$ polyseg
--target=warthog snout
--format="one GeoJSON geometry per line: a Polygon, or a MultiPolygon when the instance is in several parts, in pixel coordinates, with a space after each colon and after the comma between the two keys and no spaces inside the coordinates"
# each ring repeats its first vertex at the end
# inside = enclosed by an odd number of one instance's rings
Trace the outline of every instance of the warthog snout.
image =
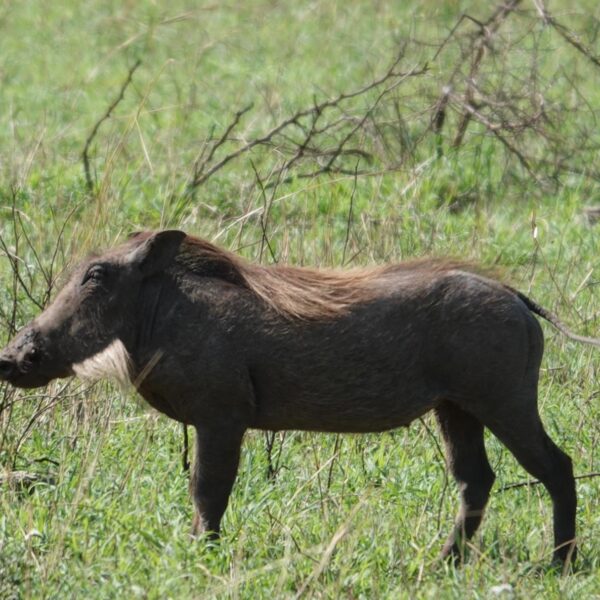
{"type": "Polygon", "coordinates": [[[53,377],[44,373],[44,368],[40,368],[43,356],[40,343],[37,334],[30,326],[19,333],[9,346],[0,353],[0,380],[7,381],[19,387],[28,388],[37,387],[47,384],[53,377]]]}

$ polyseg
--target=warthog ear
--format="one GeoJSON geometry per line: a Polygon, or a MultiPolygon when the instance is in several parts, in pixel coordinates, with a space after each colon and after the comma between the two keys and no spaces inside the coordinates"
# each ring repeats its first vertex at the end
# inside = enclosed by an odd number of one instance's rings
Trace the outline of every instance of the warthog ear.
{"type": "Polygon", "coordinates": [[[133,250],[128,257],[129,262],[137,265],[144,277],[150,276],[167,268],[174,259],[183,240],[187,236],[184,232],[176,230],[167,230],[154,233],[133,250]]]}

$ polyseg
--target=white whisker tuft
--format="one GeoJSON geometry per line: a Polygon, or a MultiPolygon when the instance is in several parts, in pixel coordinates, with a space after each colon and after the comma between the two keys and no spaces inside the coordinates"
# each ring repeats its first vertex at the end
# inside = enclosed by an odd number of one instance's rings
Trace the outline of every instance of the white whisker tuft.
{"type": "Polygon", "coordinates": [[[123,385],[127,385],[131,383],[131,360],[129,354],[121,341],[117,339],[106,348],[100,352],[85,360],[72,366],[74,373],[84,379],[96,381],[104,378],[108,378],[116,380],[123,385]]]}

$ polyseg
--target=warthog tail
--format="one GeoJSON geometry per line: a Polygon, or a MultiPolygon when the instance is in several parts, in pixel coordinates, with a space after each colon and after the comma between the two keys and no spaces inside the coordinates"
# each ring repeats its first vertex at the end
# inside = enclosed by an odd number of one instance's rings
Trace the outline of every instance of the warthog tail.
{"type": "Polygon", "coordinates": [[[558,317],[535,302],[517,290],[509,286],[505,286],[525,304],[530,311],[538,315],[549,322],[559,331],[569,338],[575,341],[600,347],[600,339],[583,336],[577,334],[572,331],[565,325],[561,321],[558,317]]]}

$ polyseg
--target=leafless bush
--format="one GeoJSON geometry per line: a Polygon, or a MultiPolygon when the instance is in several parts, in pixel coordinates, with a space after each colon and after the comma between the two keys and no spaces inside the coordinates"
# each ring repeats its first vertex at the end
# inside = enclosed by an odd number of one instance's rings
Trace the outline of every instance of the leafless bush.
{"type": "Polygon", "coordinates": [[[578,40],[578,36],[556,20],[548,11],[541,0],[533,0],[532,7],[519,0],[513,0],[498,6],[487,20],[481,21],[469,15],[463,15],[435,54],[436,61],[451,45],[459,49],[456,66],[443,87],[432,122],[434,133],[441,134],[448,112],[453,113],[455,129],[448,133],[449,146],[454,149],[461,148],[469,129],[478,126],[478,131],[492,137],[503,146],[508,157],[516,160],[525,172],[538,183],[558,182],[562,176],[574,173],[598,180],[600,174],[593,168],[581,168],[582,164],[594,164],[584,158],[595,154],[600,147],[600,139],[595,132],[597,110],[579,89],[564,67],[558,69],[564,85],[558,90],[556,77],[544,76],[540,70],[540,54],[551,52],[548,40],[543,43],[542,38],[549,27],[559,35],[558,42],[567,44],[586,58],[592,69],[600,66],[598,58],[578,40]],[[565,91],[565,86],[575,92],[575,99],[565,91]],[[507,27],[510,19],[516,20],[515,27],[507,27]],[[564,128],[567,120],[569,129],[564,128]]]}
{"type": "Polygon", "coordinates": [[[279,165],[269,171],[267,187],[299,178],[313,178],[320,175],[338,173],[354,175],[354,165],[359,158],[368,163],[373,162],[373,154],[366,149],[365,136],[375,138],[381,135],[374,118],[377,109],[391,94],[409,78],[425,75],[428,66],[413,67],[406,71],[399,70],[402,55],[393,62],[385,74],[355,91],[340,94],[333,99],[313,103],[311,107],[298,111],[278,124],[265,134],[250,140],[218,159],[217,154],[231,139],[231,135],[251,106],[237,112],[223,134],[213,141],[211,133],[194,164],[192,177],[187,186],[188,193],[192,193],[212,176],[232,161],[260,146],[270,148],[280,158],[279,165]],[[352,108],[352,102],[358,99],[365,100],[371,98],[358,114],[352,108]]]}
{"type": "Polygon", "coordinates": [[[362,176],[400,168],[413,168],[432,158],[453,155],[470,144],[490,143],[499,147],[505,158],[505,173],[510,177],[529,180],[546,188],[560,184],[566,176],[575,175],[600,182],[600,173],[594,166],[594,158],[600,147],[596,124],[598,110],[578,87],[577,79],[559,64],[554,75],[539,66],[554,46],[582,55],[590,69],[600,68],[600,60],[576,33],[556,19],[541,0],[512,0],[499,4],[483,19],[463,13],[445,39],[433,44],[415,40],[404,41],[400,54],[386,72],[357,90],[343,93],[332,99],[317,102],[281,120],[265,133],[250,137],[238,133],[251,105],[236,112],[220,136],[211,131],[192,167],[186,189],[189,196],[225,167],[249,154],[257,185],[265,190],[299,179],[335,174],[362,176]],[[428,63],[408,64],[412,49],[427,46],[428,63]]]}

